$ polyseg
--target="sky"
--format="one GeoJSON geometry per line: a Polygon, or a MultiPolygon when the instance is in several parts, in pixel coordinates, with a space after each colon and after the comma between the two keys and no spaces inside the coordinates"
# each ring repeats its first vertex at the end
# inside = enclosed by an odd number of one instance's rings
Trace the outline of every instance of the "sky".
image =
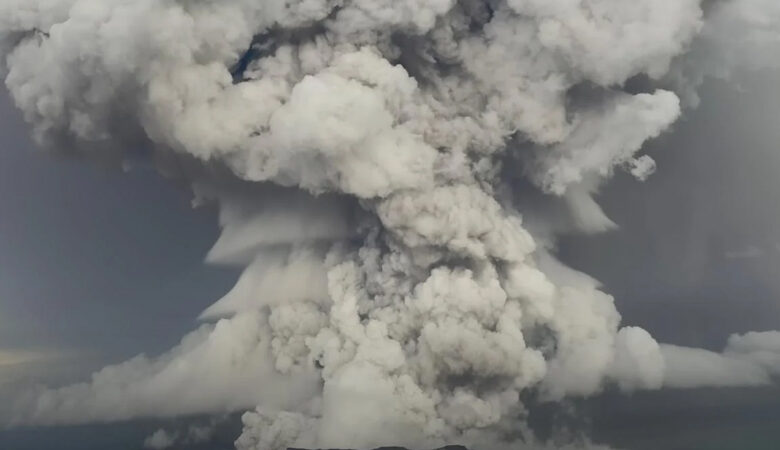
{"type": "Polygon", "coordinates": [[[507,449],[534,441],[546,449],[585,436],[620,449],[774,448],[780,434],[772,425],[780,418],[780,330],[780,253],[778,72],[765,56],[780,44],[780,9],[772,1],[716,2],[693,0],[651,0],[636,8],[618,8],[613,0],[586,2],[346,2],[267,3],[263,2],[131,3],[70,0],[31,3],[0,1],[0,53],[5,53],[5,91],[0,96],[0,424],[0,448],[189,448],[247,450],[281,450],[288,447],[368,447],[386,443],[431,447],[458,440],[484,450],[507,449]],[[128,169],[100,165],[125,158],[134,162],[128,169]],[[526,420],[538,434],[524,434],[526,420]]]}
{"type": "Polygon", "coordinates": [[[142,352],[159,353],[179,340],[182,334],[195,326],[198,313],[231,287],[237,275],[233,271],[205,266],[203,260],[218,230],[215,210],[192,210],[189,192],[162,178],[151,169],[137,168],[129,172],[55,158],[39,150],[31,141],[29,129],[4,92],[0,98],[0,212],[0,349],[13,353],[26,353],[42,363],[51,360],[44,371],[35,376],[50,376],[66,367],[70,377],[81,377],[108,362],[118,362],[142,352]]]}

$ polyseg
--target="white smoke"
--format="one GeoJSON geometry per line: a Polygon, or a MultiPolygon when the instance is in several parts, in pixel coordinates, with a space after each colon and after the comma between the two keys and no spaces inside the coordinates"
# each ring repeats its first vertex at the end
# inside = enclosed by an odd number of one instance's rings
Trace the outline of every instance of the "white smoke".
{"type": "Polygon", "coordinates": [[[155,450],[163,450],[169,448],[175,448],[181,446],[189,446],[207,443],[213,439],[221,422],[225,418],[213,418],[206,423],[198,424],[194,423],[182,429],[173,429],[169,430],[162,428],[156,430],[144,440],[144,448],[155,450]]]}
{"type": "Polygon", "coordinates": [[[670,387],[725,386],[744,386],[768,384],[780,374],[780,332],[770,331],[768,332],[750,332],[743,335],[732,335],[729,339],[726,347],[722,353],[715,353],[707,350],[666,345],[661,347],[667,369],[664,384],[670,387]]]}
{"type": "Polygon", "coordinates": [[[184,337],[179,345],[164,355],[151,359],[142,355],[120,364],[106,367],[95,373],[90,381],[54,390],[47,389],[20,397],[14,411],[13,422],[47,424],[116,421],[140,417],[167,417],[204,412],[226,412],[249,408],[261,403],[278,408],[288,408],[306,400],[317,392],[317,377],[310,371],[291,374],[284,378],[276,377],[270,348],[273,337],[266,323],[268,319],[255,311],[222,320],[213,325],[206,325],[184,337]]]}
{"type": "Polygon", "coordinates": [[[699,101],[697,89],[706,76],[727,79],[746,70],[769,68],[775,69],[779,68],[777,58],[767,57],[780,51],[780,3],[773,0],[713,0],[706,5],[710,7],[709,14],[699,37],[688,54],[676,61],[668,77],[686,102],[695,106],[699,101]]]}
{"type": "Polygon", "coordinates": [[[172,447],[176,442],[178,438],[178,435],[170,433],[162,429],[159,429],[145,439],[144,443],[144,447],[149,449],[158,450],[163,450],[172,447]]]}
{"type": "MultiPolygon", "coordinates": [[[[274,450],[290,446],[365,447],[389,444],[432,447],[453,441],[493,447],[537,444],[521,423],[527,414],[520,395],[532,389],[548,400],[595,394],[612,382],[624,390],[711,385],[754,385],[768,382],[779,366],[775,334],[734,337],[723,354],[660,345],[641,328],[622,328],[612,299],[593,280],[558,263],[551,255],[550,243],[561,230],[599,231],[613,226],[591,196],[616,170],[625,170],[642,180],[656,168],[650,156],[638,154],[644,143],[666,131],[681,115],[680,98],[668,86],[684,90],[697,84],[699,51],[687,56],[692,47],[717,48],[724,14],[737,14],[747,22],[764,20],[763,12],[778,12],[770,0],[705,3],[701,0],[227,0],[179,1],[133,0],[0,0],[0,46],[5,52],[6,85],[42,144],[98,159],[130,160],[148,148],[163,172],[192,181],[198,200],[218,202],[223,233],[208,257],[213,262],[246,266],[234,289],[202,314],[204,318],[226,317],[187,336],[177,348],[155,359],[140,357],[95,373],[91,382],[33,393],[16,403],[15,423],[64,423],[256,409],[246,415],[238,449],[274,450]],[[623,88],[630,80],[645,77],[652,88],[637,94],[623,88]],[[538,203],[564,205],[567,214],[548,215],[538,203]],[[521,200],[524,192],[540,198],[534,207],[521,200]]],[[[762,42],[777,29],[763,22],[762,42]]]]}

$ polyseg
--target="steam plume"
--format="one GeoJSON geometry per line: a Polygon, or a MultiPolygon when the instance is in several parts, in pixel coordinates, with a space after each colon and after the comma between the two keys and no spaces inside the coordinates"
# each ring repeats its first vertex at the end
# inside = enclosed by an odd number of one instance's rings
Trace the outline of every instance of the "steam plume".
{"type": "Polygon", "coordinates": [[[120,162],[149,157],[165,174],[191,181],[197,200],[218,203],[223,232],[208,259],[247,267],[233,291],[202,314],[209,322],[159,358],[140,357],[96,373],[90,382],[35,393],[20,399],[12,419],[16,423],[61,423],[250,409],[237,448],[270,450],[291,446],[364,447],[392,444],[431,448],[453,442],[494,447],[536,443],[521,423],[527,413],[520,395],[531,390],[548,400],[593,395],[611,383],[625,390],[767,383],[780,366],[777,334],[734,336],[724,354],[660,345],[642,328],[622,328],[612,299],[590,278],[565,267],[551,256],[555,235],[562,231],[599,231],[613,226],[591,196],[618,169],[644,180],[656,167],[650,156],[640,154],[643,143],[668,130],[681,114],[681,94],[688,103],[702,77],[739,64],[732,49],[719,54],[724,27],[755,29],[750,44],[776,46],[778,9],[772,0],[709,2],[701,0],[214,0],[193,1],[115,0],[3,0],[0,4],[0,47],[5,55],[5,83],[43,146],[89,158],[120,162]]]}

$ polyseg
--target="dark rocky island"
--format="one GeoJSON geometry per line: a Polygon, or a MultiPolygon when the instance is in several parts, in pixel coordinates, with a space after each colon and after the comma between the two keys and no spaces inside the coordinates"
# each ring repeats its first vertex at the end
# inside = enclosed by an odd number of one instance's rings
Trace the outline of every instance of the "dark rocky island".
{"type": "MultiPolygon", "coordinates": [[[[436,450],[468,450],[466,447],[458,445],[451,445],[435,449],[436,450]]],[[[403,447],[380,447],[372,450],[410,450],[403,447]]],[[[289,448],[287,450],[305,450],[307,449],[289,448]]],[[[347,450],[345,449],[317,449],[320,450],[347,450]]]]}

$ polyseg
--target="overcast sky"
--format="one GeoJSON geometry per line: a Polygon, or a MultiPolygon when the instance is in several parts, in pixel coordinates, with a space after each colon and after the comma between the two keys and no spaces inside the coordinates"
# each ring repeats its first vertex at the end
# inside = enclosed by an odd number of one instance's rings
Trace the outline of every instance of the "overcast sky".
{"type": "MultiPolygon", "coordinates": [[[[192,211],[188,193],[143,168],[125,174],[71,161],[55,160],[36,151],[28,136],[28,130],[4,93],[0,98],[0,349],[8,354],[40,355],[46,364],[0,364],[0,380],[75,378],[104,363],[121,361],[139,352],[158,353],[169,347],[194,325],[198,313],[232,286],[236,273],[203,265],[202,259],[218,233],[214,210],[192,211]]],[[[559,252],[565,261],[603,281],[606,291],[614,294],[626,323],[645,326],[659,341],[720,349],[729,333],[780,328],[780,179],[776,176],[780,167],[779,74],[763,73],[742,78],[740,90],[721,82],[709,82],[702,91],[703,104],[675,126],[675,131],[651,144],[648,150],[658,162],[659,170],[644,184],[620,175],[603,192],[599,201],[621,230],[595,237],[572,237],[562,240],[559,252]]],[[[765,397],[761,406],[780,410],[780,400],[768,403],[765,397]]]]}
{"type": "Polygon", "coordinates": [[[736,84],[710,80],[702,90],[703,103],[697,110],[688,112],[672,132],[649,144],[646,150],[658,161],[658,171],[643,184],[621,174],[607,186],[599,200],[607,213],[621,228],[617,231],[598,236],[581,237],[565,240],[560,253],[567,262],[604,282],[607,291],[615,295],[619,310],[627,323],[645,326],[659,341],[685,345],[721,348],[730,333],[777,329],[780,325],[780,181],[777,175],[780,166],[779,75],[770,71],[741,77],[736,84]]]}

